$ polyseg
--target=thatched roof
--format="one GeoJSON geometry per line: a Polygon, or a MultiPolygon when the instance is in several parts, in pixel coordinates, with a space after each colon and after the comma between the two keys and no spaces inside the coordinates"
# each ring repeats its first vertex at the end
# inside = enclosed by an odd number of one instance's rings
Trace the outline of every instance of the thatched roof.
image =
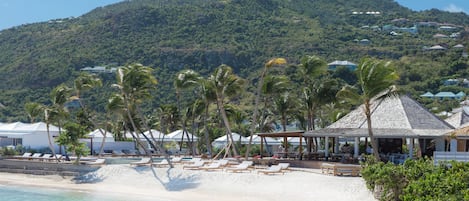
{"type": "MultiPolygon", "coordinates": [[[[372,114],[371,119],[373,132],[376,137],[388,138],[395,137],[432,137],[441,136],[453,130],[455,128],[430,112],[414,100],[404,95],[401,96],[379,100],[372,103],[372,114]]],[[[364,106],[362,105],[326,128],[320,130],[308,131],[304,136],[324,136],[347,137],[364,137],[368,136],[368,130],[366,118],[363,110],[364,106]]]]}

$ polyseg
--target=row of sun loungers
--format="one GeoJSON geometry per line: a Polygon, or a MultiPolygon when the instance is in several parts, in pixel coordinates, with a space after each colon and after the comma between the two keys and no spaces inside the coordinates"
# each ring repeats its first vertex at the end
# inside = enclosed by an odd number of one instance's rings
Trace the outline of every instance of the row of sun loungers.
{"type": "Polygon", "coordinates": [[[20,156],[17,156],[13,157],[14,159],[25,160],[30,160],[47,161],[52,161],[61,160],[63,156],[61,154],[51,155],[53,154],[48,154],[36,153],[32,154],[32,153],[27,152],[20,156]]]}

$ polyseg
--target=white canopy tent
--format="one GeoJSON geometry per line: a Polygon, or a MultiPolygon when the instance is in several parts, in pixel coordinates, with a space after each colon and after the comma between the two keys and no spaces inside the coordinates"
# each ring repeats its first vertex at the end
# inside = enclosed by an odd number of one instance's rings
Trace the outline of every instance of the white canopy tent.
{"type": "Polygon", "coordinates": [[[187,137],[188,134],[190,140],[198,141],[198,137],[192,134],[187,131],[186,130],[187,134],[185,132],[183,136],[183,130],[177,130],[172,132],[165,136],[172,141],[180,142],[181,140],[186,141],[188,141],[187,137]]]}
{"type": "MultiPolygon", "coordinates": [[[[221,148],[227,145],[227,135],[225,135],[215,139],[212,143],[212,146],[216,148],[221,148]]],[[[241,144],[244,144],[249,143],[249,139],[240,135],[241,134],[233,133],[232,132],[233,139],[235,142],[236,143],[241,141],[241,144]]]]}
{"type": "Polygon", "coordinates": [[[87,134],[87,135],[89,138],[90,139],[85,139],[85,141],[90,141],[97,142],[101,143],[103,141],[104,137],[102,133],[101,132],[105,133],[106,137],[105,138],[105,142],[115,142],[114,138],[111,132],[107,131],[103,129],[97,129],[93,131],[87,134]]]}
{"type": "MultiPolygon", "coordinates": [[[[274,138],[270,137],[264,137],[265,141],[263,142],[264,144],[273,145],[278,145],[282,144],[282,142],[274,138]]],[[[252,144],[260,144],[261,142],[261,137],[257,135],[253,135],[252,144]]],[[[247,141],[246,144],[250,143],[249,142],[249,137],[246,137],[247,141]]]]}
{"type": "MultiPolygon", "coordinates": [[[[49,147],[49,140],[47,130],[47,124],[43,122],[33,123],[34,124],[28,123],[16,122],[14,123],[0,123],[0,146],[7,146],[11,145],[15,146],[17,145],[21,145],[25,147],[36,149],[47,148],[49,147]]],[[[59,136],[59,128],[53,125],[49,125],[49,133],[52,138],[59,136]]],[[[56,148],[58,147],[54,142],[56,148]]]]}

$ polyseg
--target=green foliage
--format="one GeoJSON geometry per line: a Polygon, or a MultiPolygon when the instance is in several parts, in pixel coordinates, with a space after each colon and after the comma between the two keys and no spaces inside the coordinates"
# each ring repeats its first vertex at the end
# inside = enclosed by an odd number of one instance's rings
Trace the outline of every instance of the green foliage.
{"type": "Polygon", "coordinates": [[[469,200],[469,163],[457,162],[454,161],[447,164],[434,165],[431,159],[408,160],[402,165],[395,165],[391,163],[376,162],[369,158],[363,165],[362,175],[366,182],[367,186],[370,190],[376,190],[377,187],[382,187],[382,193],[379,200],[401,200],[406,201],[451,200],[469,200]]]}
{"type": "Polygon", "coordinates": [[[89,151],[85,143],[79,141],[79,139],[87,138],[86,137],[86,132],[84,128],[84,127],[79,124],[71,122],[66,122],[63,127],[65,131],[60,134],[56,141],[59,145],[65,146],[68,152],[74,153],[77,158],[76,162],[78,162],[81,156],[85,156],[89,151]]]}
{"type": "MultiPolygon", "coordinates": [[[[464,13],[452,13],[435,10],[415,12],[400,6],[393,0],[339,0],[335,1],[319,0],[299,0],[295,1],[269,0],[256,1],[248,0],[225,1],[213,0],[140,0],[126,1],[96,9],[78,18],[61,19],[49,22],[29,24],[1,31],[0,38],[1,103],[8,107],[0,109],[0,121],[27,121],[28,117],[22,106],[28,102],[36,102],[45,105],[51,105],[47,93],[62,82],[71,87],[81,68],[95,66],[117,67],[136,62],[153,67],[153,74],[159,82],[159,89],[151,92],[154,98],[142,109],[146,111],[175,101],[173,79],[179,71],[190,69],[206,76],[221,64],[230,65],[238,76],[257,78],[257,72],[269,58],[283,55],[291,64],[300,63],[303,55],[317,55],[329,62],[335,60],[347,60],[358,63],[357,58],[368,56],[399,62],[398,71],[402,76],[398,83],[415,96],[426,91],[436,91],[440,86],[441,76],[454,76],[465,77],[469,75],[467,58],[461,58],[461,51],[452,50],[436,53],[429,51],[422,51],[422,47],[445,43],[449,47],[460,43],[468,47],[467,31],[460,30],[462,38],[443,40],[433,39],[432,35],[438,32],[437,27],[419,27],[419,35],[390,36],[389,32],[360,28],[364,26],[382,26],[390,24],[397,26],[411,26],[414,22],[425,21],[452,23],[463,27],[469,24],[469,18],[464,13]],[[354,11],[386,11],[377,16],[350,14],[354,11]],[[366,38],[373,43],[365,47],[354,41],[366,38]],[[397,18],[408,18],[409,22],[397,25],[391,21],[397,18]]],[[[114,91],[111,87],[115,74],[99,74],[103,87],[84,92],[83,102],[94,111],[104,112],[107,99],[114,91]]],[[[357,78],[343,69],[338,69],[333,76],[344,80],[352,86],[357,78]]],[[[294,81],[301,80],[295,76],[294,81]]]]}

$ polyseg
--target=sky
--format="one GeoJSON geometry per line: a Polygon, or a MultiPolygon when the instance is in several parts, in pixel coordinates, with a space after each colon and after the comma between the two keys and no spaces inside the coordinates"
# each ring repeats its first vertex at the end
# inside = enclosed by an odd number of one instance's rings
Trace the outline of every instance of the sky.
{"type": "Polygon", "coordinates": [[[73,17],[78,17],[98,7],[119,2],[123,0],[0,0],[0,30],[24,24],[39,22],[45,22],[53,19],[73,17]]]}
{"type": "MultiPolygon", "coordinates": [[[[123,0],[0,0],[0,30],[1,30],[24,24],[39,22],[45,22],[52,19],[75,17],[81,16],[97,7],[116,3],[123,0]]],[[[465,12],[469,14],[469,0],[395,0],[400,4],[413,10],[418,11],[434,8],[452,12],[465,12]]]]}
{"type": "Polygon", "coordinates": [[[416,11],[428,10],[432,8],[434,8],[446,11],[453,12],[464,12],[468,14],[469,14],[469,0],[395,0],[395,1],[404,6],[416,11]]]}

